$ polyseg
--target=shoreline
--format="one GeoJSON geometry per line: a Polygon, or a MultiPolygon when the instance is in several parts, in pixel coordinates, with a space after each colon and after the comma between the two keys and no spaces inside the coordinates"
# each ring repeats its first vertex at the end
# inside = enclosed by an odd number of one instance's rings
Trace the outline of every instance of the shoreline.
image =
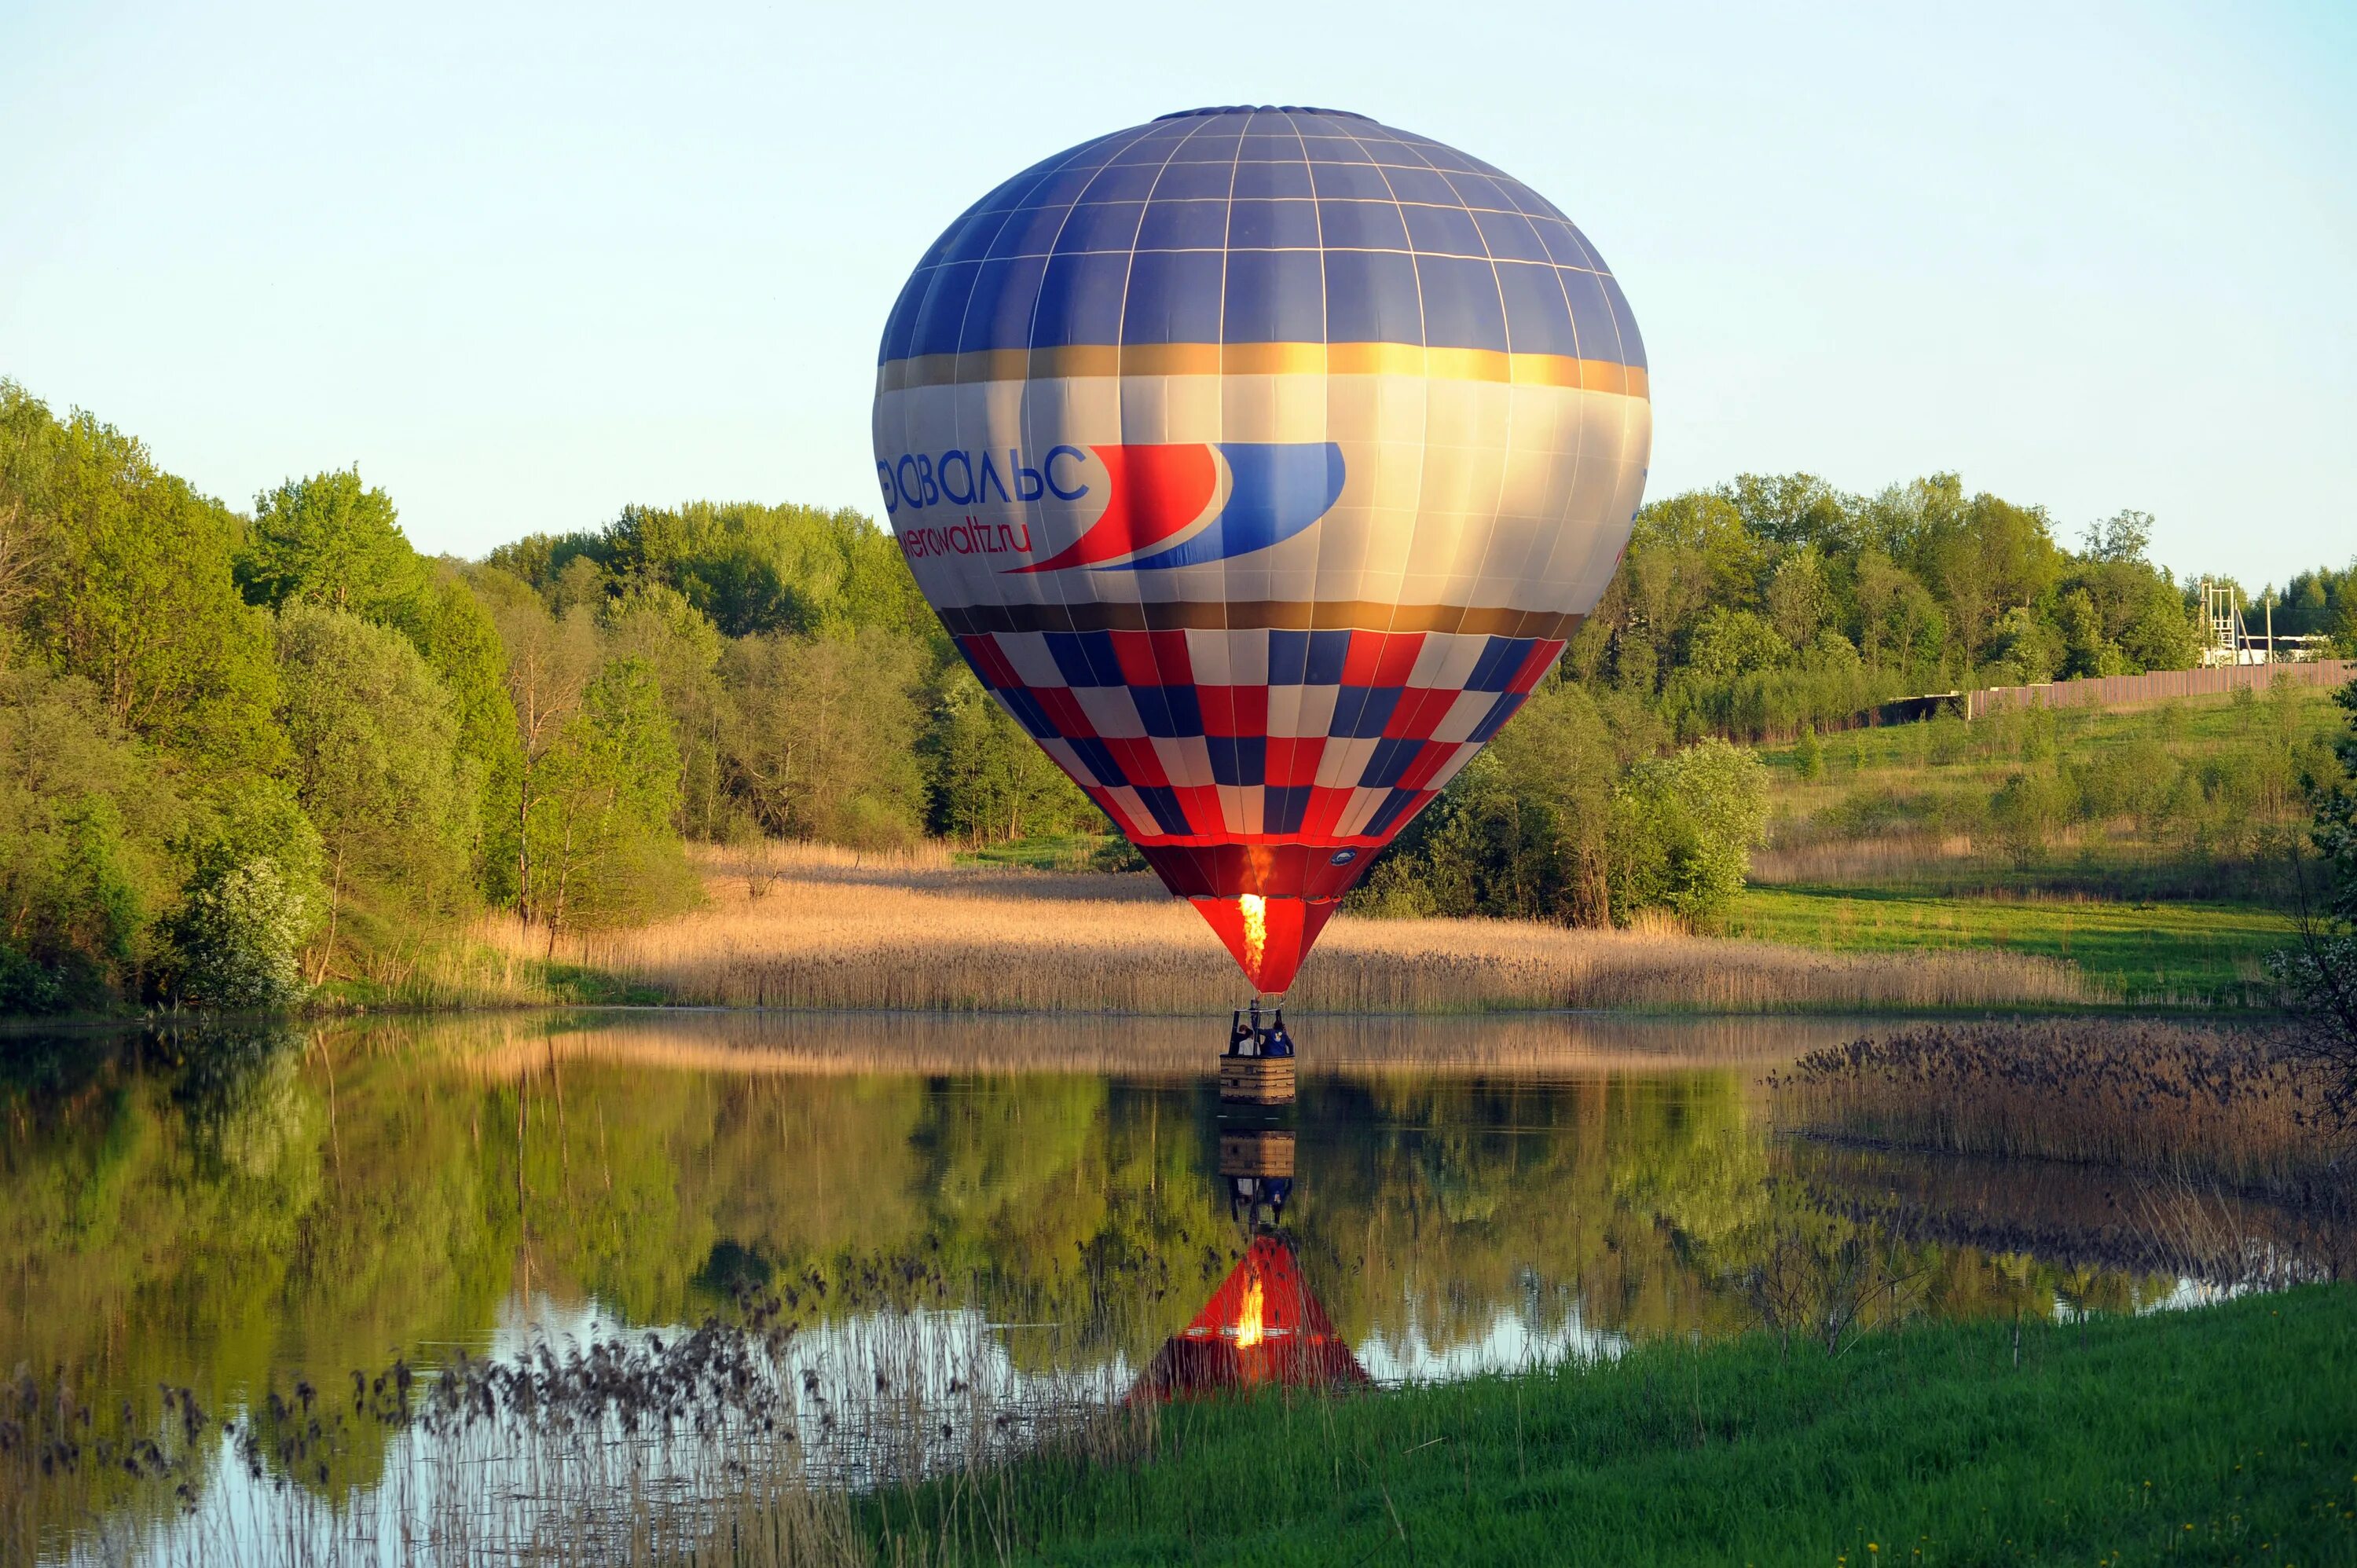
{"type": "MultiPolygon", "coordinates": [[[[1224,1019],[1248,987],[1198,916],[1147,877],[960,863],[940,849],[880,857],[805,844],[768,844],[698,852],[705,895],[701,908],[639,928],[559,933],[492,916],[406,964],[395,983],[340,979],[302,1008],[269,1015],[292,1022],[594,1007],[986,1017],[1224,1019]]],[[[1825,894],[1763,886],[1747,894],[1732,935],[1698,936],[1668,929],[1593,929],[1480,918],[1401,920],[1339,913],[1283,1003],[1298,1017],[1875,1017],[1931,1019],[2050,1015],[2265,1019],[2281,1015],[2255,987],[2151,991],[2071,956],[2073,921],[2088,946],[2085,912],[2063,910],[2060,951],[2024,927],[2018,910],[1977,933],[1890,914],[1888,898],[1841,904],[1839,920],[1761,921],[1759,913],[1825,894]]],[[[0,1035],[172,1026],[236,1015],[162,1011],[0,1017],[0,1035]]],[[[2176,915],[2152,924],[2150,942],[2250,944],[2247,931],[2211,937],[2176,915]]]]}

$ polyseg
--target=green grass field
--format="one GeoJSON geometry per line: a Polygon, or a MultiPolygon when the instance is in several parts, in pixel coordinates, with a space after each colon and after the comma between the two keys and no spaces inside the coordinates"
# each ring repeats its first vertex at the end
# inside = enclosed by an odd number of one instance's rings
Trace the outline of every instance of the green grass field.
{"type": "Polygon", "coordinates": [[[870,1498],[865,1522],[887,1541],[879,1561],[1286,1564],[1455,1563],[1817,1565],[2177,1563],[2307,1565],[2357,1563],[2357,1289],[2339,1284],[2131,1319],[1925,1326],[1857,1341],[1840,1356],[1760,1337],[1710,1347],[1649,1346],[1613,1362],[1379,1395],[1178,1405],[1163,1413],[1159,1457],[1139,1465],[1033,1460],[1004,1476],[870,1498]]]}
{"type": "Polygon", "coordinates": [[[1942,897],[1899,889],[1755,886],[1745,889],[1726,925],[1728,934],[1836,951],[1895,951],[1986,948],[2053,958],[2076,964],[2126,1003],[2169,1005],[2266,1004],[2275,994],[2264,969],[2266,955],[2295,942],[2291,918],[2276,909],[2229,904],[2128,903],[2059,898],[1942,897]]]}
{"type": "Polygon", "coordinates": [[[2008,712],[1969,724],[1956,718],[1835,735],[1761,751],[1771,779],[1772,842],[1755,860],[1753,882],[1723,925],[1729,933],[1837,951],[1999,949],[2069,961],[2129,1004],[2266,1005],[2276,1000],[2264,971],[2266,955],[2291,943],[2289,851],[2302,840],[2308,811],[2301,779],[2335,768],[2328,742],[2346,719],[2327,689],[2285,687],[2269,693],[2188,700],[2123,711],[2008,712]],[[2021,779],[2029,780],[2042,804],[2025,815],[2021,779]]]}

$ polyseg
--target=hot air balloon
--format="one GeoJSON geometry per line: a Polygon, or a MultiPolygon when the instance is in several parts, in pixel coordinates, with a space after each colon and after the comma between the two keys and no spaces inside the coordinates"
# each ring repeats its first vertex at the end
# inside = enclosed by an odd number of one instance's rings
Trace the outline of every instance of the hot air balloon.
{"type": "Polygon", "coordinates": [[[949,224],[901,289],[883,332],[873,416],[877,471],[889,521],[918,584],[984,685],[1212,926],[1258,992],[1281,993],[1338,903],[1383,847],[1516,711],[1607,585],[1624,548],[1644,480],[1652,431],[1645,357],[1626,299],[1598,252],[1555,206],[1491,165],[1424,137],[1336,110],[1231,106],[1180,113],[1085,142],[1015,175],[949,224]]]}

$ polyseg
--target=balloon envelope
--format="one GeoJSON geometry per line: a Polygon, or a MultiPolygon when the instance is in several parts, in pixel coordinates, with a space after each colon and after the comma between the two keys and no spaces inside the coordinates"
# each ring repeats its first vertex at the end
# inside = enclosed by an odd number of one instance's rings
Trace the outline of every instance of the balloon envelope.
{"type": "Polygon", "coordinates": [[[1195,902],[1259,990],[1281,993],[1338,901],[1390,841],[1517,709],[1611,578],[1641,494],[1652,430],[1645,356],[1626,302],[1604,262],[1555,207],[1490,165],[1419,136],[1333,110],[1233,108],[1176,114],[1084,143],[1016,175],[949,225],[903,287],[883,333],[874,412],[876,463],[890,523],[918,583],[985,686],[1138,846],[1172,892],[1195,902]]]}

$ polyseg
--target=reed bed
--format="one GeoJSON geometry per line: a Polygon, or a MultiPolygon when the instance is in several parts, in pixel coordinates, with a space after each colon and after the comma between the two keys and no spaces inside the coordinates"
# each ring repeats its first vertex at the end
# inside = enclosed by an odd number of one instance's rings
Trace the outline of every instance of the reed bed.
{"type": "MultiPolygon", "coordinates": [[[[1122,1402],[1126,1376],[1015,1374],[972,1313],[876,1314],[812,1344],[781,1318],[778,1297],[748,1294],[734,1317],[678,1333],[614,1330],[582,1338],[541,1337],[510,1351],[417,1368],[404,1360],[318,1387],[301,1378],[232,1412],[206,1412],[186,1390],[163,1389],[160,1413],[95,1421],[69,1374],[37,1380],[25,1369],[0,1393],[0,1547],[10,1561],[274,1565],[511,1563],[553,1568],[582,1564],[864,1564],[877,1561],[874,1528],[857,1516],[920,1487],[974,1498],[1016,1459],[1058,1458],[1090,1466],[1132,1462],[1153,1450],[1156,1410],[1122,1402]]],[[[905,1529],[890,1534],[889,1561],[924,1560],[928,1540],[905,1529]]],[[[942,1530],[966,1529],[953,1506],[942,1530]]]]}
{"type": "Polygon", "coordinates": [[[2299,1283],[2357,1277],[2357,1230],[2348,1216],[2278,1203],[2266,1195],[2225,1191],[2216,1182],[2136,1171],[2092,1172],[2060,1180],[2052,1164],[1812,1142],[1794,1148],[1791,1166],[1815,1206],[1854,1225],[1875,1228],[1902,1242],[1973,1249],[1990,1257],[2029,1257],[2084,1273],[2078,1306],[2135,1311],[2173,1298],[2192,1280],[2203,1290],[2278,1289],[2299,1283]]]}
{"type": "Polygon", "coordinates": [[[1781,1128],[1808,1135],[1936,1152],[2058,1160],[2142,1171],[2340,1209],[2351,1200],[2343,1146],[2321,1124],[2320,1107],[2278,1030],[2206,1028],[2082,1018],[1915,1027],[1814,1050],[1768,1080],[1775,1118],[1781,1128]]]}
{"type": "MultiPolygon", "coordinates": [[[[496,921],[479,929],[484,946],[519,957],[571,963],[681,1004],[739,1007],[1203,1015],[1239,997],[1243,988],[1229,958],[1197,916],[1146,877],[1021,872],[901,858],[884,862],[796,846],[708,852],[705,908],[640,929],[559,935],[496,921]]],[[[1524,921],[1385,919],[1336,918],[1287,998],[1297,1006],[1329,1014],[1436,1014],[1546,1009],[1623,1009],[1737,1013],[2070,1005],[2110,1000],[2066,963],[2008,953],[1840,954],[1663,932],[1578,930],[1524,921]]]]}

